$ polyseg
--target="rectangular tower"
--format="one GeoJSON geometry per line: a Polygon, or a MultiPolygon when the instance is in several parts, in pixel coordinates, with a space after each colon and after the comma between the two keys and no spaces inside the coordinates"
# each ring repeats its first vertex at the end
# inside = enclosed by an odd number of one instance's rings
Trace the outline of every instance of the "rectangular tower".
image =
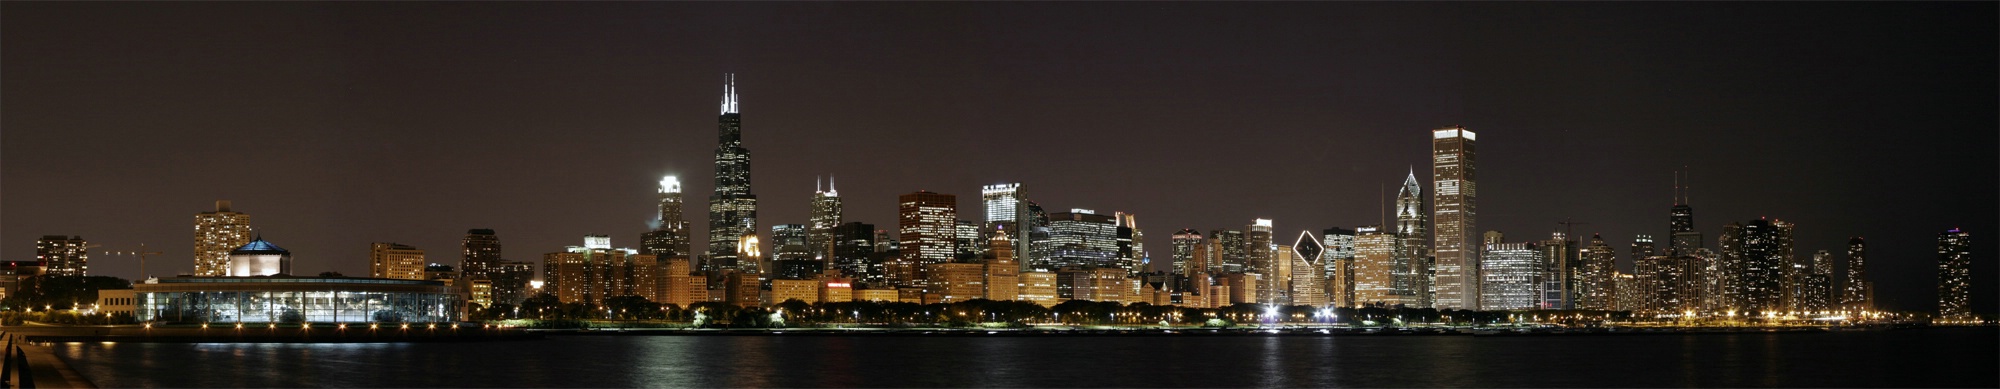
{"type": "Polygon", "coordinates": [[[924,275],[924,265],[948,262],[954,258],[957,228],[956,196],[926,191],[919,191],[899,196],[899,214],[900,256],[890,267],[891,282],[901,286],[921,286],[928,280],[924,275]]]}
{"type": "Polygon", "coordinates": [[[65,276],[87,276],[88,242],[79,236],[47,235],[37,241],[37,259],[44,268],[46,274],[65,276]]]}
{"type": "Polygon", "coordinates": [[[1434,305],[1440,309],[1472,309],[1478,307],[1478,238],[1476,234],[1476,134],[1461,127],[1449,127],[1433,130],[1434,223],[1436,278],[1434,305]]]}
{"type": "Polygon", "coordinates": [[[195,217],[195,240],[194,244],[195,258],[195,276],[219,277],[227,275],[229,265],[227,256],[230,251],[249,243],[252,238],[251,228],[248,223],[250,218],[247,214],[230,211],[230,201],[223,200],[216,203],[217,211],[198,213],[195,217]]]}

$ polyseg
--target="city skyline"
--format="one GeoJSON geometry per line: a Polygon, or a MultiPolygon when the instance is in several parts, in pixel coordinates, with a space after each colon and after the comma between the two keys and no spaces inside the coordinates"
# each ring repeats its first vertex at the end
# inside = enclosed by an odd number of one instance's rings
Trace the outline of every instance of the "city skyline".
{"type": "MultiPolygon", "coordinates": [[[[1217,76],[1188,81],[1190,97],[1145,107],[1111,104],[1141,97],[1145,76],[1200,74],[1199,67],[1151,68],[1129,61],[1143,75],[1113,76],[1117,68],[1090,68],[1017,87],[952,83],[949,72],[865,73],[840,82],[809,77],[872,62],[834,54],[827,70],[776,66],[749,45],[669,69],[621,62],[614,75],[643,81],[620,85],[593,78],[562,98],[608,98],[603,107],[583,107],[504,92],[516,104],[550,104],[532,113],[483,113],[546,126],[512,126],[466,145],[450,142],[497,123],[473,116],[484,109],[433,105],[414,111],[347,102],[302,105],[197,99],[230,108],[355,109],[367,119],[306,123],[321,115],[295,110],[284,131],[257,132],[248,118],[198,130],[192,118],[169,118],[163,126],[179,130],[137,136],[104,127],[120,119],[57,118],[39,112],[72,110],[73,97],[33,102],[21,94],[67,96],[37,74],[84,75],[116,68],[51,69],[76,55],[40,61],[24,58],[53,48],[16,38],[24,31],[59,33],[57,26],[25,21],[8,24],[5,44],[19,54],[9,59],[5,219],[0,260],[31,259],[30,239],[46,235],[77,235],[115,250],[158,249],[147,268],[157,276],[192,270],[187,217],[225,199],[253,219],[254,231],[296,252],[301,273],[367,274],[366,242],[400,242],[431,252],[428,261],[456,265],[458,242],[469,228],[492,228],[509,249],[504,259],[523,262],[572,244],[579,234],[608,234],[619,247],[638,247],[649,217],[659,215],[656,180],[674,174],[699,194],[713,170],[715,135],[700,108],[712,107],[716,74],[741,73],[743,147],[759,151],[758,225],[809,223],[807,176],[838,175],[845,185],[846,220],[894,227],[896,195],[922,190],[958,196],[959,219],[982,221],[975,190],[987,185],[1021,182],[1025,197],[1051,211],[1082,208],[1137,214],[1155,231],[1234,229],[1253,219],[1275,219],[1277,237],[1380,223],[1382,187],[1392,193],[1408,169],[1428,166],[1426,132],[1455,124],[1481,134],[1479,219],[1469,238],[1494,229],[1522,241],[1540,241],[1567,217],[1589,222],[1570,238],[1600,234],[1614,247],[1630,244],[1636,235],[1666,236],[1674,184],[1687,186],[1696,230],[1713,249],[1724,224],[1769,216],[1798,224],[1797,253],[1843,249],[1850,236],[1869,238],[1868,273],[1884,309],[1929,310],[1935,301],[1935,234],[1960,226],[1973,235],[1973,280],[1993,279],[1995,176],[1992,164],[1948,165],[1955,160],[1992,160],[1993,75],[1941,64],[1977,79],[1972,88],[1932,85],[1923,90],[1961,98],[1925,97],[1906,86],[1864,84],[1850,89],[1805,85],[1826,76],[1766,74],[1768,81],[1681,74],[1718,96],[1744,94],[1752,86],[1785,87],[1895,106],[1894,115],[1826,111],[1839,100],[1804,106],[1749,103],[1757,113],[1704,122],[1663,119],[1727,108],[1683,102],[1667,91],[1690,82],[1595,74],[1626,88],[1627,94],[1567,83],[1525,105],[1469,85],[1427,85],[1408,72],[1372,72],[1444,93],[1432,97],[1390,94],[1378,106],[1352,103],[1395,88],[1346,78],[1217,76]],[[192,152],[141,148],[153,138],[168,144],[215,135],[230,137],[215,146],[241,148],[276,142],[274,150],[249,149],[243,165],[208,160],[192,152]],[[305,168],[285,156],[301,153],[327,164],[349,155],[401,162],[305,168]],[[1881,122],[1924,115],[1966,128],[1910,129],[1881,122]],[[93,146],[50,150],[37,146],[57,136],[75,136],[93,146]],[[1930,106],[1856,97],[1863,92],[1913,95],[1930,106]],[[1033,154],[983,152],[993,142],[1022,141],[1033,154]],[[560,123],[578,116],[611,116],[580,132],[560,123]],[[427,130],[380,124],[392,117],[437,125],[427,130]],[[1263,131],[1219,130],[1249,118],[1263,131]],[[197,188],[166,183],[197,178],[221,181],[197,188]],[[1663,121],[1595,132],[1632,118],[1663,121]],[[137,183],[145,201],[118,200],[137,183]],[[1563,114],[1568,109],[1610,109],[1616,114],[1563,114]],[[1370,109],[1392,109],[1396,114],[1351,119],[1370,109]],[[56,165],[76,168],[75,177],[49,175],[56,165]],[[954,106],[995,102],[994,113],[954,106]],[[1612,95],[1612,104],[1563,96],[1612,95]],[[997,88],[1006,99],[964,96],[997,88]],[[1323,176],[1326,183],[1297,181],[1301,174],[1323,176]],[[833,84],[857,94],[827,94],[833,84]]],[[[1582,61],[1544,45],[1543,56],[1476,66],[1414,61],[1413,65],[1483,86],[1479,76],[1550,77],[1521,67],[1540,62],[1582,61]]],[[[146,97],[182,89],[211,94],[253,86],[197,87],[161,81],[132,80],[146,97]]],[[[1356,69],[1424,57],[1351,41],[1390,58],[1316,62],[1356,69]]],[[[91,273],[133,277],[138,264],[114,255],[91,258],[91,273]]],[[[1171,263],[1168,234],[1156,233],[1147,246],[1156,271],[1171,263]]],[[[1147,53],[1109,53],[1109,36],[1084,41],[1096,58],[1147,59],[1147,53]]],[[[376,93],[397,90],[377,85],[412,69],[375,65],[383,75],[357,77],[376,93]]],[[[1882,60],[1834,73],[1876,76],[1902,62],[1882,60]]],[[[1991,306],[1993,284],[1973,283],[1975,310],[1991,306]]],[[[1676,64],[1647,65],[1627,52],[1620,66],[1666,72],[1676,64]]],[[[1742,66],[1769,73],[1804,65],[1787,62],[1742,66]]],[[[1834,49],[1792,47],[1787,54],[1830,56],[1834,49]]],[[[1793,43],[1796,37],[1751,35],[1760,44],[1793,43]]],[[[687,8],[766,10],[783,7],[706,5],[687,8]]],[[[484,77],[513,76],[530,68],[489,69],[484,77]]],[[[1629,11],[1612,13],[1626,21],[1661,22],[1629,11]]],[[[1304,76],[1297,64],[1273,68],[1284,77],[1304,76]]],[[[965,75],[1017,74],[1015,70],[977,68],[965,75]]],[[[1480,49],[1419,49],[1475,57],[1480,49]]],[[[1698,55],[1743,54],[1686,45],[1698,55]]],[[[1031,37],[994,38],[1017,44],[1047,42],[1031,37]]],[[[1970,47],[1993,41],[1947,35],[1970,47]]],[[[1552,33],[1483,27],[1526,36],[1552,33]]],[[[1900,75],[1921,84],[1942,76],[1900,75]]],[[[167,39],[200,37],[203,31],[182,32],[167,39]]],[[[1196,45],[1203,50],[1227,52],[1227,45],[1196,45]]],[[[490,48],[463,59],[512,51],[490,48]]],[[[1215,66],[1252,69],[1248,60],[1215,66]]],[[[288,37],[312,38],[313,31],[290,31],[288,37]]],[[[247,24],[226,14],[202,16],[247,24]]],[[[1115,6],[1073,6],[1102,12],[1115,6]]],[[[1027,54],[1061,52],[1012,48],[1027,54]]]]}

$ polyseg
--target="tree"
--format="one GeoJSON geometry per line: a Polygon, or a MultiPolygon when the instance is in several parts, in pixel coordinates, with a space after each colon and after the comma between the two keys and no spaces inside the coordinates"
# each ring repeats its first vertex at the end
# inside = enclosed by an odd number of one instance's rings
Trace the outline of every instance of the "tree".
{"type": "Polygon", "coordinates": [[[24,279],[15,294],[2,300],[8,307],[38,309],[73,309],[80,305],[89,305],[96,302],[99,289],[132,289],[131,282],[116,277],[98,276],[79,276],[43,275],[24,279]]]}

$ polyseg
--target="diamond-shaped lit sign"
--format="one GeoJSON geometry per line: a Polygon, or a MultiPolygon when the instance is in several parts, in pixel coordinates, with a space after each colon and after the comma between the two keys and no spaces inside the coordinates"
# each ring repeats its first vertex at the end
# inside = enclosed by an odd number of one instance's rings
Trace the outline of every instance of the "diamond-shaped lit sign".
{"type": "Polygon", "coordinates": [[[1314,266],[1320,265],[1321,257],[1325,250],[1323,244],[1317,239],[1311,235],[1310,231],[1302,231],[1298,240],[1292,247],[1296,256],[1307,263],[1314,266]]]}

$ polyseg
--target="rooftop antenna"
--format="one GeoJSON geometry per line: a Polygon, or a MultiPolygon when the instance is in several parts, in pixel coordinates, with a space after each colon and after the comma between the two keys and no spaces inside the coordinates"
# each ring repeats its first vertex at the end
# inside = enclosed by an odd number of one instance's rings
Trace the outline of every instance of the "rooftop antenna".
{"type": "Polygon", "coordinates": [[[1380,201],[1381,217],[1378,228],[1387,228],[1386,223],[1386,216],[1388,212],[1388,208],[1386,204],[1386,188],[1385,184],[1378,183],[1378,200],[1380,201]]]}

